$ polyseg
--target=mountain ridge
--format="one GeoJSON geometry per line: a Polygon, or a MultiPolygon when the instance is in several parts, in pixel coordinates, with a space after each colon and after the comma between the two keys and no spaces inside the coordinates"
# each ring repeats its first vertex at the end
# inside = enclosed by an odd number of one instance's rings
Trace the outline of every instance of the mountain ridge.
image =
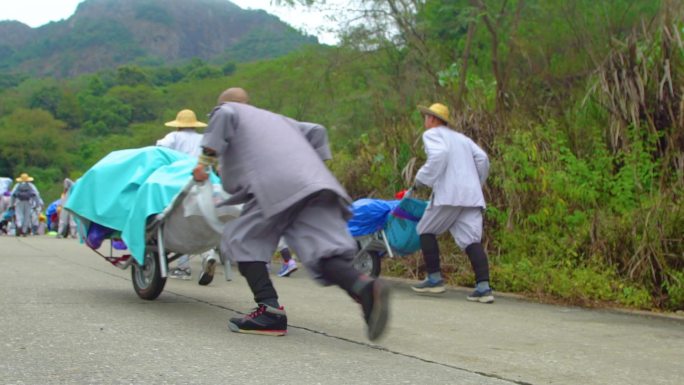
{"type": "Polygon", "coordinates": [[[318,44],[317,38],[303,34],[265,11],[245,10],[227,0],[86,0],[79,5],[73,15],[66,19],[34,28],[17,21],[0,21],[0,72],[20,72],[41,76],[70,77],[127,64],[168,64],[196,58],[212,62],[243,61],[273,58],[290,52],[308,44],[318,44]]]}

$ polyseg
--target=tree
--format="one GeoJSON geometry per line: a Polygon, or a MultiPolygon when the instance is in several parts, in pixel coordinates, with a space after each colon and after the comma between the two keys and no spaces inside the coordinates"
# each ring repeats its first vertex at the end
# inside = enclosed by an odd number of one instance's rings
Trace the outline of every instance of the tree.
{"type": "Polygon", "coordinates": [[[207,65],[202,65],[204,66],[197,67],[188,72],[185,77],[186,80],[194,80],[212,78],[217,78],[223,76],[223,71],[215,66],[207,65]]]}
{"type": "Polygon", "coordinates": [[[148,85],[152,83],[149,76],[144,70],[139,67],[130,65],[125,65],[117,68],[116,73],[116,82],[118,85],[129,86],[144,85],[148,85]]]}
{"type": "Polygon", "coordinates": [[[65,123],[55,119],[49,112],[38,109],[27,109],[19,108],[0,121],[0,158],[4,164],[8,165],[10,173],[16,174],[18,166],[27,167],[38,167],[45,168],[57,164],[66,170],[68,166],[68,153],[70,146],[69,135],[64,131],[65,123]]]}
{"type": "Polygon", "coordinates": [[[29,103],[29,108],[34,109],[42,109],[49,112],[55,117],[62,95],[61,89],[54,85],[50,85],[48,86],[42,87],[30,96],[29,103]]]}
{"type": "Polygon", "coordinates": [[[490,35],[491,59],[492,72],[496,81],[497,90],[496,95],[496,111],[501,112],[511,108],[511,104],[509,100],[508,85],[510,79],[512,58],[516,48],[515,41],[522,11],[525,6],[525,1],[521,0],[513,1],[511,5],[507,0],[499,1],[498,7],[494,9],[486,4],[483,0],[470,0],[470,3],[478,9],[481,13],[481,19],[490,35]]]}
{"type": "Polygon", "coordinates": [[[83,127],[86,134],[94,136],[100,136],[115,133],[125,133],[132,118],[132,107],[111,96],[105,96],[99,97],[87,94],[79,94],[79,101],[83,109],[84,117],[83,127]]]}
{"type": "Polygon", "coordinates": [[[58,119],[67,123],[67,129],[73,130],[79,128],[83,119],[83,113],[76,94],[72,91],[68,90],[64,90],[64,91],[58,105],[57,110],[54,115],[58,119]]]}
{"type": "Polygon", "coordinates": [[[108,91],[107,95],[115,98],[131,108],[130,122],[142,122],[157,119],[162,109],[162,93],[158,90],[152,87],[144,85],[136,86],[118,86],[114,87],[108,91]]]}
{"type": "Polygon", "coordinates": [[[227,62],[227,63],[223,65],[222,70],[224,76],[228,76],[232,75],[235,71],[236,70],[236,66],[235,62],[230,61],[232,62],[227,62]]]}
{"type": "Polygon", "coordinates": [[[104,82],[100,76],[96,75],[89,79],[86,89],[82,93],[94,96],[102,96],[107,92],[107,87],[104,82]]]}

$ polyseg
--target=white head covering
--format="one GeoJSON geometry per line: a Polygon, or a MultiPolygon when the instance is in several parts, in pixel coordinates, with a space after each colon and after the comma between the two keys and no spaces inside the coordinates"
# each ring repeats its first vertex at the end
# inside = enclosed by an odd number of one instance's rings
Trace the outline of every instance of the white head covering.
{"type": "Polygon", "coordinates": [[[0,177],[0,194],[1,196],[4,192],[9,191],[12,184],[12,178],[4,177],[0,177]]]}

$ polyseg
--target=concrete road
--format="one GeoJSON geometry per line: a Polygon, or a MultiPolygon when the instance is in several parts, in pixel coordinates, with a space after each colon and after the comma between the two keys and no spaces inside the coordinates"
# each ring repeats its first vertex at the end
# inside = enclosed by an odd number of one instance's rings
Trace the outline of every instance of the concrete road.
{"type": "Polygon", "coordinates": [[[192,260],[195,275],[192,281],[169,280],[163,294],[155,301],[139,300],[130,281],[130,270],[116,269],[78,241],[40,237],[18,238],[0,236],[0,384],[684,384],[684,317],[661,317],[536,304],[500,295],[494,305],[471,304],[465,300],[466,288],[453,288],[440,297],[414,295],[404,281],[393,281],[394,289],[391,325],[386,337],[373,345],[366,340],[360,310],[340,289],[318,287],[301,269],[290,278],[273,278],[289,316],[289,335],[277,338],[229,333],[227,319],[254,306],[242,276],[226,283],[219,267],[214,283],[204,288],[196,284],[200,260],[192,260]]]}

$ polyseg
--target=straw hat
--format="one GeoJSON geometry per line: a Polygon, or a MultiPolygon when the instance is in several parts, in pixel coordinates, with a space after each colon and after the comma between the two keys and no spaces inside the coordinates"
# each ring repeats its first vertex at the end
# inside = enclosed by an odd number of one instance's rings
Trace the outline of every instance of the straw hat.
{"type": "Polygon", "coordinates": [[[174,121],[165,122],[165,126],[171,127],[182,128],[191,128],[206,127],[206,124],[197,120],[195,113],[192,110],[186,109],[179,111],[174,121]]]}
{"type": "Polygon", "coordinates": [[[441,120],[445,122],[447,126],[453,127],[454,125],[449,118],[450,116],[448,107],[443,104],[439,103],[433,103],[429,108],[424,106],[418,106],[418,108],[422,114],[426,115],[430,115],[436,117],[441,120]]]}
{"type": "Polygon", "coordinates": [[[29,176],[27,173],[23,173],[19,176],[21,177],[16,178],[16,181],[19,182],[30,182],[34,181],[34,178],[29,176]]]}

